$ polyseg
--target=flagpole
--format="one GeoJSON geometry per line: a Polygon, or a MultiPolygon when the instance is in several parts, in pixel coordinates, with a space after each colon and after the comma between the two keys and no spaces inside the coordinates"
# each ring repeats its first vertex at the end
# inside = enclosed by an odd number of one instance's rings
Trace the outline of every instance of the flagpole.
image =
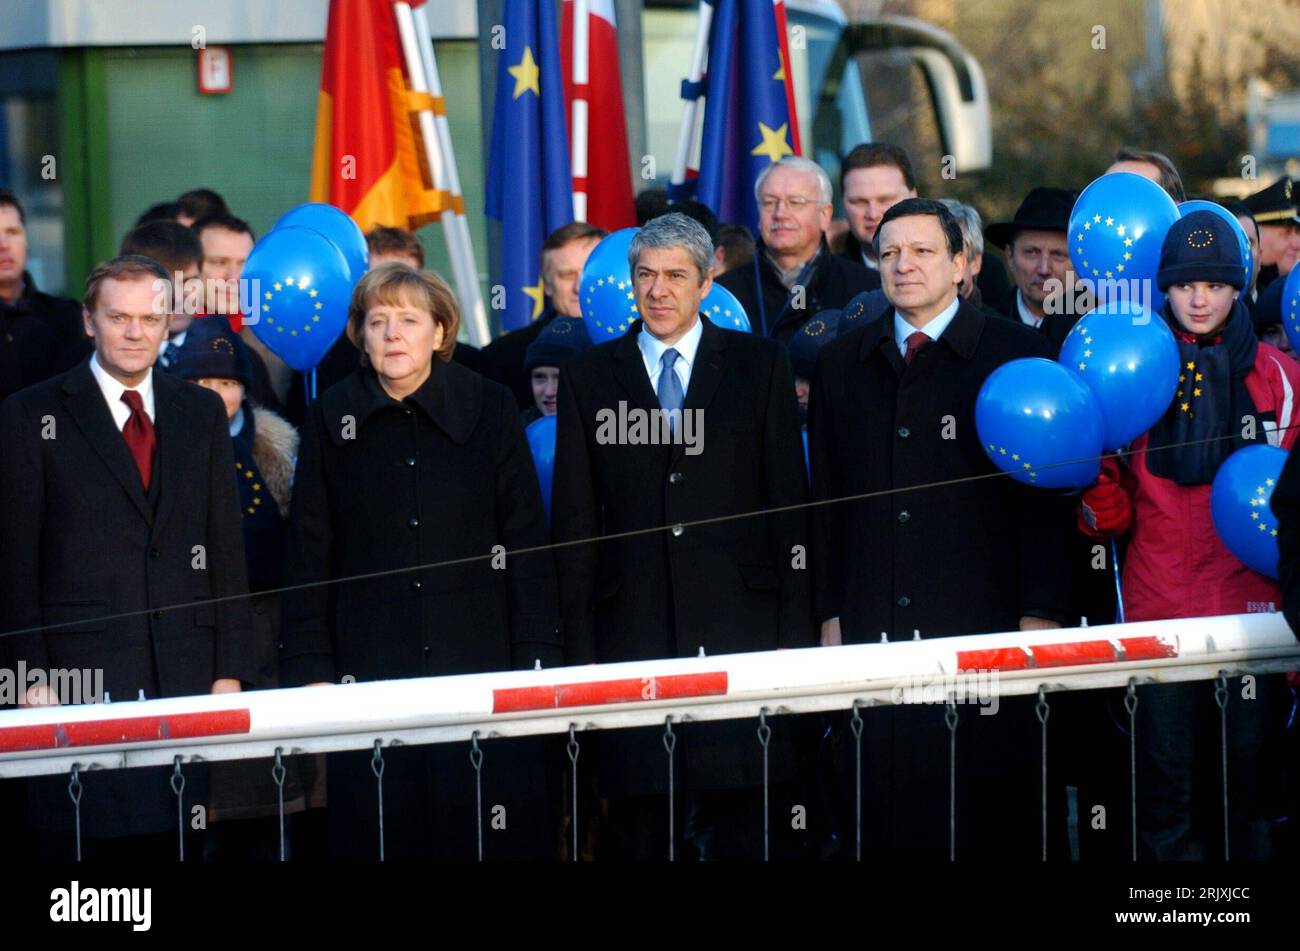
{"type": "MultiPolygon", "coordinates": [[[[687,179],[687,170],[696,142],[702,111],[702,95],[686,101],[671,181],[672,185],[683,185],[687,179]]],[[[707,0],[700,0],[696,36],[687,81],[692,84],[697,84],[703,79],[708,53],[708,43],[714,6],[707,0]]]]}
{"type": "Polygon", "coordinates": [[[433,187],[442,193],[446,204],[440,215],[462,313],[471,342],[481,347],[491,339],[480,291],[476,264],[463,209],[463,202],[432,44],[423,5],[414,11],[408,3],[398,2],[393,5],[408,76],[414,93],[426,94],[432,98],[435,107],[416,110],[433,187]]]}
{"type": "Polygon", "coordinates": [[[572,138],[571,143],[571,172],[573,180],[573,197],[574,217],[575,221],[587,221],[588,140],[589,136],[588,120],[589,54],[589,0],[574,0],[572,7],[572,79],[574,90],[571,119],[572,138]]]}

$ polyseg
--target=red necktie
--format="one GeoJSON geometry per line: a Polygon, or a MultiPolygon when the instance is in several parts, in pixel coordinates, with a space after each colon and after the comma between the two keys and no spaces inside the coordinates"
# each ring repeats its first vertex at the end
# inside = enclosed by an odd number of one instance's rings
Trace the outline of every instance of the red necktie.
{"type": "Polygon", "coordinates": [[[907,336],[906,343],[907,348],[904,357],[905,364],[910,365],[917,352],[932,342],[928,335],[921,331],[916,331],[907,336]]]}
{"type": "Polygon", "coordinates": [[[152,458],[156,443],[156,436],[153,424],[144,410],[141,394],[133,390],[125,390],[122,395],[122,399],[132,411],[122,431],[124,438],[140,472],[145,492],[149,489],[151,478],[152,458]]]}

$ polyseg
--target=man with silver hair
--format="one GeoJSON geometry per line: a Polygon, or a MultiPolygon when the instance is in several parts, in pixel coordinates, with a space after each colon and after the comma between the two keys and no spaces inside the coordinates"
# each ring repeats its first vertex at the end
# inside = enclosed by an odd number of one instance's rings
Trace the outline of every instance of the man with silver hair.
{"type": "Polygon", "coordinates": [[[967,259],[967,269],[958,290],[960,297],[969,301],[977,306],[982,306],[982,301],[977,281],[983,262],[984,241],[982,220],[978,211],[972,206],[951,198],[938,199],[952,214],[960,226],[967,259]]]}
{"type": "Polygon", "coordinates": [[[822,168],[806,158],[787,156],[765,169],[755,181],[755,196],[759,211],[760,235],[752,262],[720,276],[718,283],[733,293],[745,308],[755,333],[788,342],[804,323],[821,310],[842,307],[857,294],[880,285],[878,280],[863,264],[832,255],[825,236],[833,211],[831,182],[822,168]]]}
{"type": "MultiPolygon", "coordinates": [[[[809,582],[800,554],[807,544],[806,487],[799,413],[785,349],[770,338],[719,328],[698,311],[712,284],[713,244],[703,226],[677,212],[648,221],[628,250],[639,318],[622,337],[596,346],[569,360],[560,379],[551,517],[569,664],[688,657],[814,645],[809,582]]],[[[754,723],[738,721],[673,727],[679,742],[675,757],[682,801],[674,815],[690,829],[674,836],[706,858],[761,858],[762,760],[752,754],[754,723]]],[[[593,739],[601,795],[610,803],[601,849],[603,858],[661,859],[668,855],[668,806],[662,728],[597,734],[593,739]]],[[[772,815],[788,815],[798,800],[783,783],[795,776],[787,719],[775,717],[771,742],[772,815]]],[[[774,855],[788,846],[788,830],[773,840],[774,855]]]]}

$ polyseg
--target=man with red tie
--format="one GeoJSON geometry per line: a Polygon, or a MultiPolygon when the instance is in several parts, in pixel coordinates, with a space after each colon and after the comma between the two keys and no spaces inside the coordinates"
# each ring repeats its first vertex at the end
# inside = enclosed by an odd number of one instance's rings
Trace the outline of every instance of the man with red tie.
{"type": "MultiPolygon", "coordinates": [[[[887,210],[873,236],[889,309],[822,348],[812,383],[808,428],[813,496],[823,504],[813,509],[813,597],[823,645],[860,644],[1057,627],[1071,617],[1065,542],[1073,513],[1059,497],[1001,476],[983,452],[975,423],[975,404],[985,378],[1011,359],[1048,356],[1048,340],[1028,327],[987,314],[958,295],[967,265],[961,228],[945,204],[909,197],[887,210]]],[[[879,852],[949,854],[947,733],[942,704],[870,711],[864,728],[863,846],[879,852]]],[[[999,854],[1025,860],[1034,859],[1038,828],[1028,817],[1035,806],[1031,746],[1037,724],[1029,701],[1006,697],[996,717],[960,712],[962,769],[957,810],[958,856],[999,854]]],[[[854,776],[847,774],[845,802],[854,802],[854,776]]]]}
{"type": "MultiPolygon", "coordinates": [[[[169,323],[171,276],[152,258],[126,254],[97,266],[87,279],[83,319],[95,349],[91,358],[64,374],[15,394],[0,406],[0,567],[7,585],[0,607],[0,639],[11,662],[30,670],[102,669],[103,687],[113,702],[235,691],[256,679],[254,653],[247,647],[246,583],[236,485],[230,476],[234,463],[225,410],[218,395],[153,369],[169,323]]],[[[80,809],[83,854],[88,857],[121,855],[124,836],[135,836],[129,854],[174,855],[176,803],[165,770],[131,770],[88,774],[80,809]]],[[[71,857],[76,829],[65,776],[33,781],[29,789],[32,823],[39,829],[46,858],[71,857]]],[[[29,705],[69,702],[47,686],[34,686],[22,698],[29,705]]],[[[186,805],[202,801],[203,775],[187,766],[186,805]]]]}

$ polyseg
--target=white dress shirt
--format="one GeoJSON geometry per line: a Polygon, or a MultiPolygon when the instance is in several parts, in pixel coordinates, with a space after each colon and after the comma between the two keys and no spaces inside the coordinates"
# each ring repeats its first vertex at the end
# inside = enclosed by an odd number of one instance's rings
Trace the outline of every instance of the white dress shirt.
{"type": "Polygon", "coordinates": [[[914,327],[901,317],[895,309],[894,316],[894,332],[897,346],[902,354],[906,356],[907,346],[907,338],[913,333],[919,331],[924,333],[936,342],[951,322],[957,312],[960,302],[960,297],[955,297],[951,304],[928,322],[924,327],[918,328],[914,327]]]}
{"type": "Polygon", "coordinates": [[[1016,294],[1016,303],[1019,316],[1022,322],[1030,327],[1037,328],[1041,325],[1043,318],[1032,313],[1025,304],[1022,298],[1021,292],[1017,289],[1016,294]]]}
{"type": "MultiPolygon", "coordinates": [[[[122,399],[122,395],[128,388],[111,376],[100,364],[97,353],[92,356],[90,363],[91,371],[103,395],[118,430],[123,430],[131,414],[131,409],[122,399]]],[[[144,411],[152,423],[156,419],[154,393],[152,382],[152,367],[147,372],[144,380],[139,386],[134,388],[141,396],[144,411]]]]}
{"type": "MultiPolygon", "coordinates": [[[[691,372],[702,335],[703,323],[698,317],[693,326],[684,336],[671,346],[677,350],[679,356],[674,365],[674,369],[680,381],[683,394],[688,392],[691,372]]],[[[662,356],[669,346],[651,334],[643,323],[637,340],[652,388],[657,397],[662,356]]]]}

